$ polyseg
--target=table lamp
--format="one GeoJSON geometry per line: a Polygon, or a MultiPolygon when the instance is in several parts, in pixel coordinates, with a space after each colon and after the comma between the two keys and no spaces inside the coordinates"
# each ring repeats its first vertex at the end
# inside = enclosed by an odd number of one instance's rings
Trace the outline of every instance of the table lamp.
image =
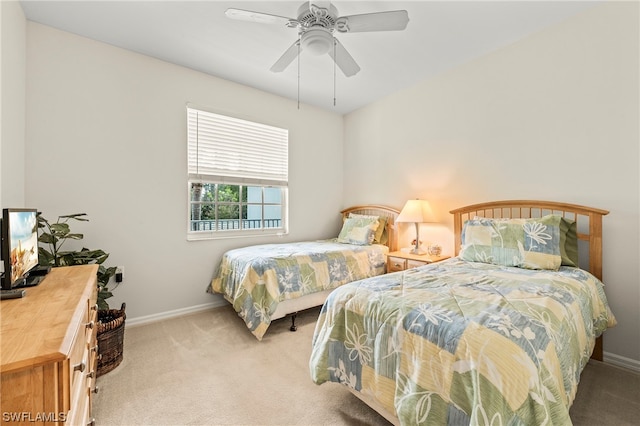
{"type": "Polygon", "coordinates": [[[414,199],[416,200],[408,200],[396,220],[396,222],[412,222],[415,224],[416,234],[415,246],[410,253],[418,255],[426,254],[426,252],[420,248],[419,229],[419,224],[424,223],[435,222],[434,217],[429,204],[426,200],[414,199]]]}

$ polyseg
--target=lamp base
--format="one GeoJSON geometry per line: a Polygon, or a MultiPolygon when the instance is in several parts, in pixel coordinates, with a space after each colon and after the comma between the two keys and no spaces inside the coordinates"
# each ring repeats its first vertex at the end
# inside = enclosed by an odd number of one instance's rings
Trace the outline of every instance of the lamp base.
{"type": "Polygon", "coordinates": [[[412,248],[410,252],[411,254],[420,255],[424,255],[428,253],[426,251],[419,248],[412,248]]]}

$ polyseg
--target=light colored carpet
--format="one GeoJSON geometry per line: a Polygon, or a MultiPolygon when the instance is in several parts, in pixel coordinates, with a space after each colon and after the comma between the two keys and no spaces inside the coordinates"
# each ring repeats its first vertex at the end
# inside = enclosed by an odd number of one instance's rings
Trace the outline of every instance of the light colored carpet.
{"type": "MultiPolygon", "coordinates": [[[[98,378],[99,393],[94,396],[94,416],[98,425],[389,425],[384,419],[339,385],[330,383],[317,386],[311,381],[308,366],[311,341],[319,309],[306,310],[297,318],[298,332],[289,332],[290,319],[274,321],[261,343],[255,339],[229,306],[191,315],[125,329],[124,360],[116,369],[98,378]]],[[[640,418],[640,375],[627,370],[592,361],[584,372],[571,415],[575,425],[632,425],[640,418]]]]}

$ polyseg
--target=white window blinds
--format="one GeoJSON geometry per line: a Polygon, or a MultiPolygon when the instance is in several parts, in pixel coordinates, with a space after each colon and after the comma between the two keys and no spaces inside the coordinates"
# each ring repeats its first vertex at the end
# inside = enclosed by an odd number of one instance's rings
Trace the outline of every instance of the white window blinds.
{"type": "Polygon", "coordinates": [[[225,182],[240,184],[251,184],[263,186],[288,186],[288,130],[195,109],[187,107],[188,137],[188,171],[190,179],[195,180],[225,182]]]}

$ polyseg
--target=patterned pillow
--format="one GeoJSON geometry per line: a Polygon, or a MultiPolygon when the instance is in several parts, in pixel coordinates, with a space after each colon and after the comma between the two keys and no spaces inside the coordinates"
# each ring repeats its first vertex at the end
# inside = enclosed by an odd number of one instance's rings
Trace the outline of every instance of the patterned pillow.
{"type": "Polygon", "coordinates": [[[376,244],[386,244],[388,238],[386,230],[386,226],[387,218],[383,216],[366,215],[350,213],[348,218],[357,217],[375,218],[379,220],[379,225],[375,233],[373,243],[376,244]]]}
{"type": "Polygon", "coordinates": [[[562,261],[560,248],[561,232],[560,227],[561,217],[557,215],[548,215],[540,218],[524,219],[500,219],[476,218],[465,222],[462,233],[462,248],[459,257],[465,260],[531,269],[542,269],[557,270],[560,266],[562,261]]]}
{"type": "Polygon", "coordinates": [[[375,233],[379,226],[379,222],[377,217],[356,217],[354,218],[347,218],[344,222],[341,230],[338,236],[337,242],[359,245],[371,245],[374,239],[375,233]]]}

